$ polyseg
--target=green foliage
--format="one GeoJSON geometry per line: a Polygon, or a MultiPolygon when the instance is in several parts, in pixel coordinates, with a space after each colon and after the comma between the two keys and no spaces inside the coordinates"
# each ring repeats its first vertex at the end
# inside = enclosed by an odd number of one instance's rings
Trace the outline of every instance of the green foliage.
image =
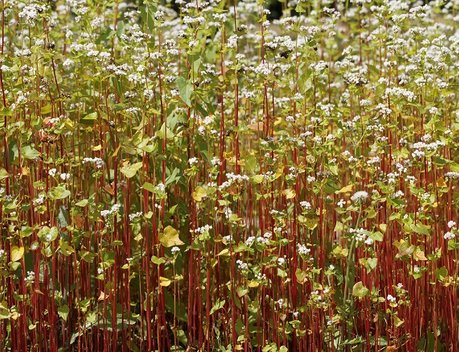
{"type": "Polygon", "coordinates": [[[120,350],[305,351],[348,350],[427,351],[451,349],[459,339],[457,317],[458,260],[459,144],[457,5],[437,2],[422,6],[410,1],[295,1],[283,1],[278,9],[272,1],[207,2],[15,0],[3,2],[0,80],[0,274],[0,320],[3,333],[0,350],[120,350]]]}

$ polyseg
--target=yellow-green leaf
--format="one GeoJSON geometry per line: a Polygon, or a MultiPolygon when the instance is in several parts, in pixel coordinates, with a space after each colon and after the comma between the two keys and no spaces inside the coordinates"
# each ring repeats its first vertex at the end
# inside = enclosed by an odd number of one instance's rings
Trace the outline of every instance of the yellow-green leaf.
{"type": "Polygon", "coordinates": [[[294,190],[291,189],[287,189],[283,191],[283,193],[286,197],[287,199],[291,199],[295,198],[296,194],[294,190]]]}
{"type": "Polygon", "coordinates": [[[167,226],[166,228],[165,226],[164,232],[160,234],[159,239],[161,243],[164,247],[170,247],[175,246],[182,245],[185,243],[180,240],[179,235],[177,230],[171,226],[167,226]]]}
{"type": "Polygon", "coordinates": [[[200,186],[198,186],[192,194],[193,199],[197,202],[203,201],[201,200],[206,197],[207,197],[207,193],[206,189],[200,186]]]}
{"type": "Polygon", "coordinates": [[[11,261],[14,262],[18,261],[23,257],[24,253],[24,247],[22,246],[20,247],[16,246],[12,246],[11,251],[11,261]]]}
{"type": "Polygon", "coordinates": [[[369,292],[369,289],[365,287],[361,281],[358,281],[353,287],[352,292],[353,296],[361,298],[365,297],[369,292]]]}
{"type": "Polygon", "coordinates": [[[0,180],[2,180],[8,178],[8,176],[9,176],[7,172],[4,168],[0,168],[0,180]]]}
{"type": "Polygon", "coordinates": [[[76,206],[81,207],[86,207],[88,203],[88,199],[84,199],[80,201],[75,204],[76,206]]]}
{"type": "Polygon", "coordinates": [[[166,287],[171,285],[170,284],[173,282],[169,279],[164,277],[160,277],[160,286],[166,287]]]}
{"type": "Polygon", "coordinates": [[[264,179],[264,175],[256,175],[252,177],[253,182],[257,184],[258,184],[262,183],[264,179]]]}
{"type": "Polygon", "coordinates": [[[139,163],[130,164],[128,163],[123,166],[120,170],[122,174],[124,174],[127,178],[131,178],[135,176],[137,172],[137,171],[141,169],[143,164],[142,162],[137,162],[139,163]]]}
{"type": "Polygon", "coordinates": [[[422,250],[418,247],[416,247],[413,253],[413,259],[422,261],[426,261],[427,259],[423,250],[422,250]]]}
{"type": "Polygon", "coordinates": [[[353,184],[350,184],[346,186],[335,192],[337,194],[348,193],[352,192],[353,188],[353,184]]]}

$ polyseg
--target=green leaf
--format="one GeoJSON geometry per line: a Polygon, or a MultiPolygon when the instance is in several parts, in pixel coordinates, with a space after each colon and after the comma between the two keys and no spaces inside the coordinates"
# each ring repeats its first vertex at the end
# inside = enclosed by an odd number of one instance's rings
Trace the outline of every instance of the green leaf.
{"type": "Polygon", "coordinates": [[[11,260],[12,262],[16,262],[20,260],[23,257],[24,253],[24,247],[22,246],[20,247],[16,246],[12,246],[11,249],[10,253],[11,255],[11,260]]]}
{"type": "Polygon", "coordinates": [[[448,240],[448,250],[454,250],[459,249],[459,242],[457,242],[453,240],[448,240]]]}
{"type": "Polygon", "coordinates": [[[448,276],[448,269],[446,267],[442,267],[437,269],[436,268],[435,274],[438,280],[442,280],[446,277],[448,276]]]}
{"type": "Polygon", "coordinates": [[[343,187],[339,190],[334,193],[338,194],[347,193],[352,192],[354,186],[353,184],[349,184],[349,185],[343,187]]]}
{"type": "Polygon", "coordinates": [[[52,105],[50,104],[46,104],[46,105],[42,107],[40,111],[42,115],[46,115],[50,113],[51,113],[52,109],[52,105]]]}
{"type": "Polygon", "coordinates": [[[146,182],[143,185],[143,189],[144,189],[152,193],[155,193],[155,187],[152,183],[146,182]]]}
{"type": "Polygon", "coordinates": [[[378,260],[377,258],[368,258],[367,260],[367,264],[369,271],[370,271],[376,268],[378,260]]]}
{"type": "Polygon", "coordinates": [[[193,199],[197,202],[203,201],[201,200],[207,196],[207,192],[206,189],[200,186],[198,186],[192,194],[193,199]]]}
{"type": "Polygon", "coordinates": [[[3,301],[4,302],[0,302],[0,320],[9,319],[11,316],[10,312],[8,308],[7,302],[3,301]]]}
{"type": "Polygon", "coordinates": [[[299,268],[297,268],[295,273],[298,283],[303,284],[306,282],[307,278],[307,272],[299,268]]]}
{"type": "Polygon", "coordinates": [[[179,92],[180,96],[185,103],[190,107],[191,107],[191,95],[193,91],[193,86],[190,81],[188,81],[184,78],[183,77],[179,77],[178,79],[177,77],[177,85],[179,92]]]}
{"type": "Polygon", "coordinates": [[[131,178],[135,176],[137,172],[137,171],[141,169],[143,164],[142,162],[136,162],[138,163],[131,164],[127,164],[122,167],[120,171],[121,171],[122,175],[123,173],[127,178],[131,178]]]}
{"type": "Polygon", "coordinates": [[[210,311],[210,315],[214,314],[217,311],[223,308],[226,302],[224,298],[223,300],[218,299],[216,303],[213,306],[210,311]]]}
{"type": "Polygon", "coordinates": [[[81,251],[80,254],[80,258],[86,262],[88,263],[92,263],[94,259],[97,256],[93,253],[88,251],[81,251]]]}
{"type": "Polygon", "coordinates": [[[68,256],[75,252],[74,248],[67,242],[62,239],[59,241],[59,245],[60,251],[64,256],[68,256]]]}
{"type": "Polygon", "coordinates": [[[404,323],[405,322],[401,319],[396,315],[395,314],[394,320],[395,326],[398,327],[402,326],[404,323]]]}
{"type": "Polygon", "coordinates": [[[58,313],[59,317],[60,317],[65,321],[67,320],[69,313],[69,307],[67,305],[63,305],[58,308],[58,313]]]}
{"type": "Polygon", "coordinates": [[[336,164],[332,164],[328,166],[329,170],[331,171],[333,175],[338,175],[338,165],[336,164]]]}
{"type": "Polygon", "coordinates": [[[379,242],[383,241],[384,236],[383,235],[381,232],[377,231],[378,232],[371,232],[369,235],[369,237],[375,241],[379,241],[379,242]]]}
{"type": "Polygon", "coordinates": [[[48,195],[50,199],[55,200],[62,199],[66,198],[70,196],[71,192],[68,190],[63,186],[56,186],[49,191],[48,195]]]}
{"type": "Polygon", "coordinates": [[[31,236],[33,233],[33,231],[31,227],[27,226],[22,226],[21,229],[20,234],[21,238],[25,238],[31,236]]]}
{"type": "Polygon", "coordinates": [[[95,121],[96,120],[98,115],[97,112],[93,112],[84,116],[80,121],[88,123],[87,122],[91,123],[95,121]]]}
{"type": "Polygon", "coordinates": [[[365,287],[361,281],[360,281],[355,284],[354,285],[352,291],[353,296],[360,298],[362,298],[369,294],[369,289],[365,287]]]}
{"type": "Polygon", "coordinates": [[[165,277],[163,277],[161,275],[160,280],[160,286],[166,287],[170,286],[170,285],[172,282],[173,281],[165,277]]]}
{"type": "Polygon", "coordinates": [[[244,287],[238,287],[236,291],[239,298],[240,298],[246,295],[248,292],[249,291],[248,288],[244,287]]]}
{"type": "Polygon", "coordinates": [[[431,226],[420,223],[416,224],[412,224],[410,227],[413,232],[424,235],[429,235],[430,233],[430,227],[431,226]]]}
{"type": "Polygon", "coordinates": [[[75,204],[76,206],[81,207],[82,207],[82,208],[87,206],[88,204],[88,199],[84,199],[80,201],[75,204]]]}
{"type": "Polygon", "coordinates": [[[40,239],[45,242],[51,242],[55,240],[58,236],[59,233],[57,227],[53,227],[51,228],[47,226],[44,226],[39,230],[38,234],[37,234],[40,239]]]}
{"type": "Polygon", "coordinates": [[[40,155],[40,154],[37,150],[30,146],[25,146],[21,148],[21,155],[26,159],[33,160],[39,157],[40,155]]]}
{"type": "Polygon", "coordinates": [[[258,184],[262,183],[264,179],[264,175],[258,174],[260,175],[256,175],[252,177],[253,182],[257,184],[258,184]]]}
{"type": "Polygon", "coordinates": [[[179,236],[178,231],[171,226],[167,226],[164,230],[163,233],[160,234],[159,239],[161,243],[164,247],[170,247],[175,246],[182,245],[185,243],[180,240],[179,236]]]}
{"type": "Polygon", "coordinates": [[[427,259],[423,250],[421,250],[419,246],[417,246],[414,251],[413,254],[413,259],[422,261],[426,261],[427,259]]]}
{"type": "Polygon", "coordinates": [[[0,168],[0,180],[1,180],[5,179],[9,177],[9,175],[5,169],[4,168],[0,168]]]}
{"type": "Polygon", "coordinates": [[[171,174],[167,177],[165,184],[167,186],[170,184],[177,183],[180,179],[180,174],[179,176],[180,170],[179,168],[175,168],[171,174]]]}
{"type": "Polygon", "coordinates": [[[59,208],[58,219],[58,223],[61,228],[67,227],[69,225],[68,220],[68,214],[67,210],[64,206],[60,206],[59,208]]]}
{"type": "Polygon", "coordinates": [[[166,261],[166,259],[162,257],[158,258],[160,257],[152,256],[151,260],[154,264],[159,265],[164,264],[166,261]]]}
{"type": "Polygon", "coordinates": [[[436,165],[441,166],[445,165],[449,162],[448,160],[443,158],[439,156],[434,156],[433,155],[432,160],[436,165]]]}
{"type": "Polygon", "coordinates": [[[292,189],[287,189],[283,191],[284,196],[285,194],[286,199],[291,199],[295,198],[296,194],[294,190],[292,189]]]}

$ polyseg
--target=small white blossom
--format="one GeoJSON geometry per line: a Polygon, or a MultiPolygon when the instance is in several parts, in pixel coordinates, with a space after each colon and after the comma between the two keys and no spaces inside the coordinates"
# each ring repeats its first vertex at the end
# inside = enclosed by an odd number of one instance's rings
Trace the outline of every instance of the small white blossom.
{"type": "Polygon", "coordinates": [[[364,191],[356,191],[351,198],[352,201],[355,202],[361,202],[367,199],[369,195],[368,196],[368,192],[364,191]]]}
{"type": "Polygon", "coordinates": [[[55,168],[53,168],[49,170],[48,173],[51,177],[54,177],[56,175],[57,171],[57,169],[55,168]]]}
{"type": "Polygon", "coordinates": [[[390,303],[396,302],[396,298],[390,294],[388,294],[387,297],[387,301],[392,302],[390,303]]]}

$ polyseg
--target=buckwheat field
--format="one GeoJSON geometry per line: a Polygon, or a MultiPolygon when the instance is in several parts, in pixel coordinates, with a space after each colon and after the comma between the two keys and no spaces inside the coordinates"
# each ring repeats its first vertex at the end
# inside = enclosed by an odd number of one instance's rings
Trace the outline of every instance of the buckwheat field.
{"type": "Polygon", "coordinates": [[[245,352],[395,351],[458,352],[459,344],[459,1],[363,0],[174,0],[0,0],[0,352],[194,351],[245,352]]]}

